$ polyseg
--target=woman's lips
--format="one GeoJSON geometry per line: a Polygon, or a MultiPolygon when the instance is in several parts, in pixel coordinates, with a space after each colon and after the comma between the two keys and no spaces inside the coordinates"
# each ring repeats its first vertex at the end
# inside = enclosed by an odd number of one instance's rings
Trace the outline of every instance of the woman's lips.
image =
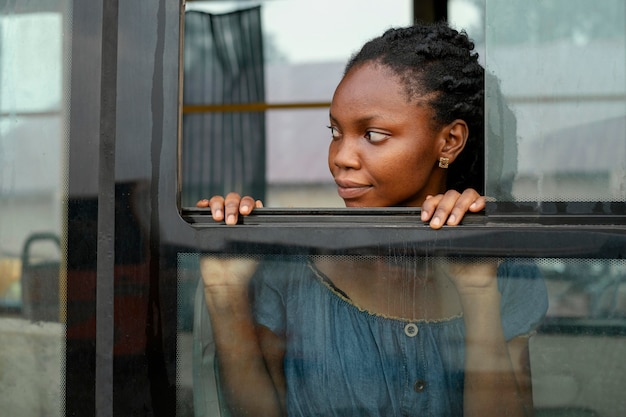
{"type": "Polygon", "coordinates": [[[338,193],[341,198],[345,200],[354,199],[359,197],[366,193],[372,187],[369,185],[355,182],[347,180],[336,180],[338,193]]]}

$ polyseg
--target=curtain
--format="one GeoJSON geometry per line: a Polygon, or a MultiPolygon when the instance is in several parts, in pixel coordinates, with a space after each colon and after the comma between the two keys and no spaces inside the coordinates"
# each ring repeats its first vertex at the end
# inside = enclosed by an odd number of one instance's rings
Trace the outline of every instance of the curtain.
{"type": "MultiPolygon", "coordinates": [[[[261,26],[260,6],[219,15],[196,11],[189,11],[185,13],[183,105],[208,105],[258,103],[265,102],[263,48],[261,26]]],[[[260,199],[265,199],[265,112],[250,112],[183,113],[182,170],[182,182],[181,205],[194,207],[197,200],[217,194],[225,195],[231,190],[260,199]]]]}

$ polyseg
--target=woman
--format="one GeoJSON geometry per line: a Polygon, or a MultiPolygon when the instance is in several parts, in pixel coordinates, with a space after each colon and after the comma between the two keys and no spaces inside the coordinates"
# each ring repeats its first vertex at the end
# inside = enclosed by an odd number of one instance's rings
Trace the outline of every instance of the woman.
{"type": "MultiPolygon", "coordinates": [[[[535,266],[513,262],[455,262],[401,254],[393,257],[358,258],[312,257],[262,262],[201,258],[206,301],[214,332],[222,386],[233,415],[381,415],[520,416],[532,413],[528,337],[547,309],[545,289],[535,266]]],[[[389,30],[366,44],[350,61],[331,101],[329,167],[347,207],[422,206],[422,217],[433,228],[458,224],[465,212],[483,210],[483,138],[484,73],[468,37],[442,23],[389,30]]],[[[235,225],[237,216],[248,214],[262,203],[231,193],[225,199],[219,196],[197,203],[201,207],[211,207],[214,219],[235,225]]]]}

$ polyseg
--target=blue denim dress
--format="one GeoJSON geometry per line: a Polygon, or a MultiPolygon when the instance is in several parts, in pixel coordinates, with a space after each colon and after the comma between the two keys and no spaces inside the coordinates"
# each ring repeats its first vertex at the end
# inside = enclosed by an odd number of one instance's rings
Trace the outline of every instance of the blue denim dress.
{"type": "MultiPolygon", "coordinates": [[[[254,312],[256,321],[286,339],[284,368],[287,385],[286,401],[288,416],[459,416],[463,414],[464,352],[464,324],[461,316],[435,321],[413,321],[383,317],[358,308],[339,292],[304,258],[265,262],[253,280],[254,312]]],[[[501,263],[498,272],[498,282],[502,297],[501,308],[504,332],[507,340],[532,332],[545,315],[548,303],[545,285],[536,266],[529,262],[509,262],[501,263]]]]}

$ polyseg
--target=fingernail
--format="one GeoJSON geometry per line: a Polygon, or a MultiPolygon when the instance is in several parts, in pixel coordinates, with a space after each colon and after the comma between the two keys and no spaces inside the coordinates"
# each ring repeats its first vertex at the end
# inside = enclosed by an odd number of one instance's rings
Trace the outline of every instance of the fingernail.
{"type": "Polygon", "coordinates": [[[243,212],[247,212],[246,213],[250,211],[250,207],[248,205],[244,205],[241,207],[241,211],[243,212]]]}
{"type": "Polygon", "coordinates": [[[431,221],[431,225],[436,227],[440,226],[441,222],[441,221],[439,217],[434,217],[431,221]]]}
{"type": "Polygon", "coordinates": [[[228,216],[227,221],[226,223],[230,224],[234,224],[235,222],[235,216],[231,214],[231,215],[228,216]]]}
{"type": "Polygon", "coordinates": [[[421,217],[422,221],[426,221],[428,218],[428,213],[426,211],[422,211],[421,213],[421,217]]]}
{"type": "Polygon", "coordinates": [[[452,224],[454,223],[456,219],[454,215],[450,215],[448,219],[448,224],[452,224]]]}
{"type": "Polygon", "coordinates": [[[222,215],[222,211],[219,209],[218,208],[215,212],[215,217],[221,217],[222,215]]]}

